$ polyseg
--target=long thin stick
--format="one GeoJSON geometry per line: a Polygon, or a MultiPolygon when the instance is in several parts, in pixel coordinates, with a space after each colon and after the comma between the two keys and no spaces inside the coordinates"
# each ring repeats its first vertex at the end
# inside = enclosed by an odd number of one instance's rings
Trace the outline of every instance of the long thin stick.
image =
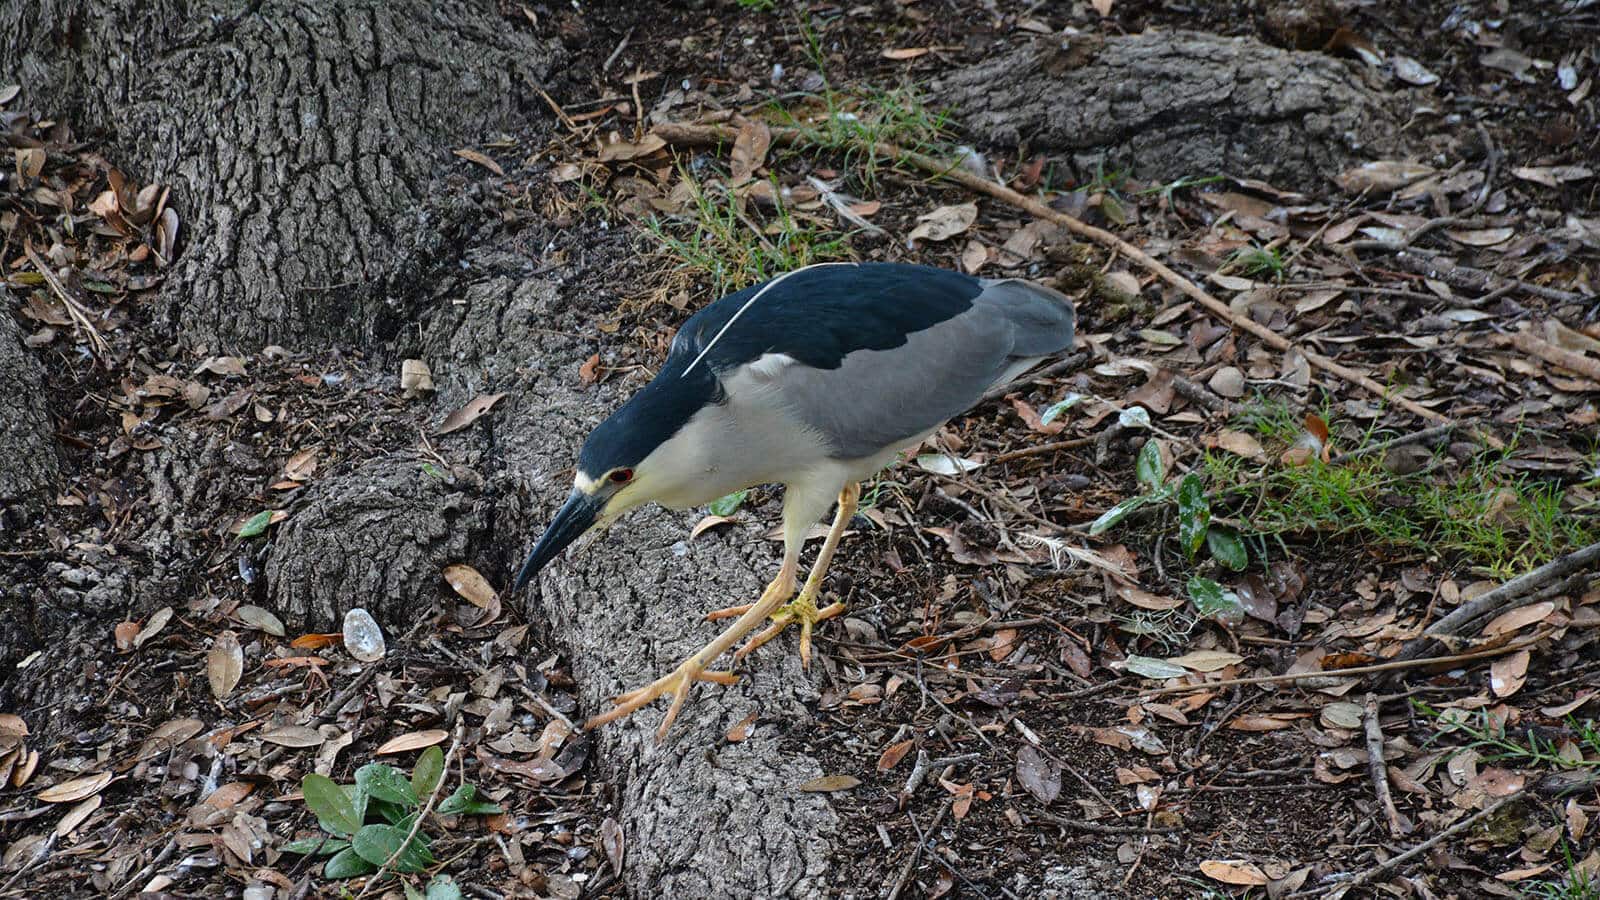
{"type": "Polygon", "coordinates": [[[1449,656],[1395,661],[1335,670],[1239,678],[1149,689],[1140,693],[1145,696],[1256,684],[1283,683],[1335,678],[1470,661],[1500,656],[1531,646],[1547,636],[1547,632],[1541,632],[1526,640],[1490,649],[1449,656]]]}
{"type": "Polygon", "coordinates": [[[1385,816],[1391,837],[1397,840],[1409,832],[1409,824],[1403,820],[1393,801],[1384,754],[1384,736],[1381,728],[1379,703],[1375,695],[1369,692],[1365,697],[1364,710],[1365,741],[1369,757],[1369,774],[1372,780],[1376,799],[1385,816]]]}
{"type": "Polygon", "coordinates": [[[1521,798],[1523,792],[1519,791],[1501,799],[1480,811],[1458,822],[1414,847],[1362,873],[1354,879],[1336,885],[1333,889],[1347,892],[1352,888],[1360,886],[1384,876],[1431,849],[1483,821],[1509,803],[1521,798]]]}
{"type": "Polygon", "coordinates": [[[1567,554],[1520,576],[1462,605],[1427,628],[1423,636],[1407,644],[1397,658],[1404,660],[1419,658],[1437,642],[1433,638],[1455,635],[1468,624],[1546,585],[1572,574],[1600,566],[1600,541],[1567,554]]]}
{"type": "MultiPolygon", "coordinates": [[[[1109,232],[1077,220],[1033,198],[941,160],[880,141],[869,148],[876,155],[905,163],[936,177],[942,177],[1058,225],[1120,253],[1162,278],[1234,328],[1247,332],[1279,351],[1298,350],[1312,365],[1352,383],[1424,419],[1440,423],[1450,423],[1450,418],[1388,390],[1384,385],[1325,356],[1297,345],[1265,326],[1234,313],[1230,307],[1140,249],[1109,232]]],[[[700,125],[669,123],[656,126],[652,132],[674,145],[700,145],[730,143],[737,137],[737,130],[723,125],[700,125]]],[[[808,143],[808,134],[799,128],[775,127],[770,129],[774,144],[793,145],[808,143]]]]}

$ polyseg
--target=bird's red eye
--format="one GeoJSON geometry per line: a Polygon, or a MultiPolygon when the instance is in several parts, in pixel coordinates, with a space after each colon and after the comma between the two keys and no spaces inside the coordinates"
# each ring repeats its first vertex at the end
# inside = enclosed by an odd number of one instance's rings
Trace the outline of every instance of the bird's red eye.
{"type": "Polygon", "coordinates": [[[613,483],[622,484],[630,481],[633,477],[633,470],[628,468],[624,468],[615,470],[611,472],[609,478],[613,483]]]}

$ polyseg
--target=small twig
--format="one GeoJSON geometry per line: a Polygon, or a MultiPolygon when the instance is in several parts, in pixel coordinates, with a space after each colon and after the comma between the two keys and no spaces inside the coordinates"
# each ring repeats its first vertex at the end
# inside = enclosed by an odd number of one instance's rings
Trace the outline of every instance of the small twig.
{"type": "Polygon", "coordinates": [[[1152,836],[1176,833],[1183,830],[1181,826],[1148,827],[1134,826],[1119,826],[1107,825],[1067,818],[1047,812],[1032,812],[1027,815],[1031,818],[1047,822],[1071,830],[1087,833],[1105,835],[1121,835],[1152,836]]]}
{"type": "MultiPolygon", "coordinates": [[[[908,813],[908,818],[911,822],[913,831],[917,833],[917,840],[907,861],[887,896],[886,900],[897,900],[910,878],[911,874],[920,858],[925,841],[922,830],[917,828],[914,818],[908,813]]],[[[935,832],[952,806],[952,802],[946,802],[939,810],[926,832],[930,833],[935,832]]]]}
{"type": "Polygon", "coordinates": [[[1384,452],[1396,447],[1414,444],[1423,444],[1432,443],[1435,439],[1449,435],[1458,427],[1454,422],[1414,432],[1384,441],[1337,454],[1329,461],[1328,465],[1337,465],[1353,459],[1384,452]]]}
{"type": "Polygon", "coordinates": [[[1093,444],[1097,437],[1091,436],[1042,444],[1000,454],[990,459],[989,464],[1001,463],[1034,456],[1052,453],[1063,450],[1073,449],[1093,444]]]}
{"type": "Polygon", "coordinates": [[[1177,394],[1213,412],[1224,415],[1233,415],[1239,406],[1235,403],[1216,394],[1208,388],[1180,375],[1174,375],[1171,383],[1177,394]]]}
{"type": "Polygon", "coordinates": [[[1404,837],[1411,830],[1410,823],[1404,820],[1395,806],[1390,788],[1384,752],[1384,737],[1381,726],[1379,705],[1376,696],[1370,692],[1365,696],[1364,709],[1365,741],[1369,757],[1369,773],[1372,780],[1376,799],[1385,816],[1391,837],[1397,839],[1404,837]]]}
{"type": "Polygon", "coordinates": [[[1409,272],[1443,281],[1452,287],[1480,292],[1486,292],[1508,285],[1514,285],[1517,290],[1557,302],[1574,303],[1592,302],[1593,296],[1560,290],[1518,279],[1510,279],[1488,271],[1459,264],[1445,255],[1435,255],[1419,252],[1415,248],[1396,254],[1393,258],[1394,264],[1409,272]]]}
{"type": "Polygon", "coordinates": [[[1178,692],[1187,692],[1237,686],[1342,678],[1360,675],[1477,660],[1505,655],[1531,646],[1547,637],[1549,632],[1540,632],[1527,640],[1490,649],[1448,656],[1392,661],[1378,664],[1323,671],[1239,678],[1156,688],[1140,692],[1141,697],[1178,692]]]}
{"type": "Polygon", "coordinates": [[[1600,381],[1600,361],[1581,353],[1566,349],[1544,340],[1527,331],[1517,331],[1510,336],[1511,343],[1517,350],[1534,355],[1551,364],[1579,374],[1593,381],[1600,381]]]}
{"type": "Polygon", "coordinates": [[[1481,123],[1475,123],[1487,157],[1485,180],[1475,200],[1464,210],[1458,213],[1433,218],[1409,232],[1399,243],[1395,249],[1404,251],[1423,237],[1441,228],[1453,226],[1463,226],[1476,217],[1483,208],[1491,192],[1497,168],[1498,156],[1492,140],[1486,128],[1481,123]]]}
{"type": "MultiPolygon", "coordinates": [[[[560,721],[568,727],[574,734],[580,730],[570,718],[549,703],[551,702],[519,681],[511,685],[548,715],[560,721]]],[[[487,670],[473,661],[458,654],[446,647],[436,638],[430,638],[430,644],[459,665],[469,668],[480,676],[486,674],[487,670]]]]}
{"type": "Polygon", "coordinates": [[[615,48],[602,64],[602,73],[606,73],[629,44],[637,26],[628,28],[629,29],[615,48]]]}
{"type": "Polygon", "coordinates": [[[451,764],[460,747],[462,727],[458,724],[451,744],[445,754],[440,775],[421,810],[416,814],[408,833],[391,855],[365,883],[361,892],[357,894],[357,900],[365,896],[370,889],[382,880],[384,876],[416,837],[424,821],[432,811],[442,791],[443,786],[448,780],[451,764]]]}
{"type": "Polygon", "coordinates": [[[1089,359],[1088,352],[1076,352],[1040,369],[1033,370],[1005,384],[991,389],[981,397],[979,404],[990,402],[1037,382],[1073,370],[1089,359]]]}
{"type": "Polygon", "coordinates": [[[173,836],[151,862],[146,865],[127,879],[112,896],[114,900],[125,896],[138,885],[144,882],[162,865],[172,856],[177,847],[177,837],[173,836]]]}
{"type": "Polygon", "coordinates": [[[53,849],[58,838],[57,834],[52,832],[46,839],[34,852],[31,858],[14,873],[0,888],[0,893],[8,893],[14,884],[48,858],[53,849]]]}
{"type": "Polygon", "coordinates": [[[86,333],[95,356],[104,364],[105,357],[109,356],[109,346],[102,335],[89,319],[87,311],[73,298],[47,261],[42,258],[31,246],[24,247],[27,258],[56,294],[77,326],[86,333]]]}
{"type": "Polygon", "coordinates": [[[1386,861],[1363,872],[1352,879],[1330,887],[1327,891],[1338,890],[1347,891],[1383,877],[1433,848],[1483,821],[1508,804],[1522,797],[1524,792],[1520,790],[1501,799],[1482,810],[1458,822],[1409,850],[1399,854],[1386,861]]]}
{"type": "Polygon", "coordinates": [[[1402,661],[1414,660],[1428,653],[1438,643],[1435,638],[1443,636],[1454,636],[1471,622],[1498,611],[1523,596],[1571,574],[1595,568],[1600,562],[1600,541],[1567,554],[1520,576],[1462,605],[1427,628],[1422,636],[1404,646],[1396,659],[1402,661]]]}

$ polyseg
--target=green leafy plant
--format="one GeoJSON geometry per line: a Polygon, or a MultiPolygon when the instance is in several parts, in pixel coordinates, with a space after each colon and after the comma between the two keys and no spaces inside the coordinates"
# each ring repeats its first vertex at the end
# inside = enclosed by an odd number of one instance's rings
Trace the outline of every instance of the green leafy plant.
{"type": "Polygon", "coordinates": [[[1101,515],[1089,527],[1089,535],[1097,535],[1119,524],[1135,511],[1147,505],[1167,502],[1176,498],[1178,515],[1178,540],[1186,556],[1192,563],[1203,545],[1221,565],[1237,572],[1248,565],[1248,553],[1244,542],[1233,528],[1215,523],[1201,476],[1190,472],[1177,481],[1168,481],[1159,446],[1154,439],[1145,443],[1136,460],[1135,472],[1137,480],[1145,488],[1144,492],[1124,500],[1101,515]]]}
{"type": "MultiPolygon", "coordinates": [[[[341,785],[318,773],[307,774],[302,781],[302,795],[325,835],[293,841],[283,848],[286,852],[330,857],[324,865],[324,876],[335,880],[374,873],[392,859],[391,869],[403,873],[419,873],[434,863],[428,836],[419,828],[413,828],[428,798],[434,794],[444,776],[444,752],[436,746],[423,751],[409,778],[393,766],[373,762],[357,770],[354,783],[341,785]]],[[[484,815],[502,812],[498,805],[477,799],[475,786],[464,783],[437,804],[439,815],[484,815]]],[[[443,900],[460,894],[452,882],[435,890],[440,883],[437,878],[426,893],[427,900],[443,900]]]]}

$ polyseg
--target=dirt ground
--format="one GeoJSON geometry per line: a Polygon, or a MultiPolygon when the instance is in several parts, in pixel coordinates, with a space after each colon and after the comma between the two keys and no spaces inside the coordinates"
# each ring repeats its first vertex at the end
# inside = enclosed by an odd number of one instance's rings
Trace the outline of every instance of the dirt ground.
{"type": "MultiPolygon", "coordinates": [[[[1393,153],[1358,154],[1316,183],[1263,185],[1248,171],[1186,173],[1195,183],[1083,162],[1082,148],[1003,144],[964,130],[958,107],[933,146],[975,148],[979,171],[1128,240],[1222,297],[1235,315],[1291,336],[1297,351],[1273,351],[1127,259],[963,187],[838,147],[772,147],[755,161],[816,237],[779,230],[773,205],[752,198],[740,223],[795,256],[814,239],[817,257],[901,260],[1051,281],[1076,297],[1085,357],[1020,385],[950,424],[932,452],[983,464],[954,474],[909,461],[872,484],[828,584],[850,612],[820,630],[804,716],[756,707],[710,747],[671,747],[679,754],[732,755],[755,734],[816,765],[820,779],[774,772],[773,791],[822,794],[831,813],[824,876],[795,876],[793,894],[859,897],[1600,896],[1596,838],[1600,606],[1593,565],[1544,582],[1504,615],[1431,651],[1478,658],[1359,676],[1206,686],[1213,682],[1392,662],[1447,611],[1600,538],[1600,323],[1600,192],[1598,102],[1580,88],[1600,76],[1600,6],[1580,3],[1262,4],[1022,4],[901,0],[856,6],[717,3],[502,7],[507,27],[535,27],[569,52],[546,125],[484,138],[449,174],[494,235],[472,277],[555,270],[572,305],[551,330],[577,329],[572,359],[538,361],[586,391],[622,396],[645,381],[681,320],[711,298],[720,276],[661,238],[696,211],[673,186],[726,182],[739,147],[640,146],[653,125],[704,120],[784,124],[833,91],[864,116],[874,91],[922,88],[1021,47],[1189,30],[1328,55],[1397,114],[1393,153]],[[1209,479],[1214,527],[1246,534],[1243,571],[1185,547],[1188,513],[1159,502],[1090,537],[1090,524],[1146,489],[1141,457],[1209,479]],[[1307,362],[1311,346],[1423,404],[1449,431],[1307,362]],[[922,217],[978,200],[976,215],[947,240],[907,241],[922,217]],[[1422,164],[1385,188],[1346,179],[1374,159],[1422,164]],[[874,233],[837,216],[807,179],[831,182],[874,233]],[[1393,242],[1409,240],[1464,269],[1420,271],[1393,242]],[[1299,480],[1350,455],[1368,481],[1299,480]],[[1195,578],[1226,587],[1229,608],[1197,611],[1195,578]],[[1411,862],[1384,863],[1464,822],[1411,862]]],[[[0,255],[18,333],[39,362],[63,473],[40,514],[9,510],[0,538],[5,684],[0,690],[0,896],[401,896],[401,888],[322,879],[322,861],[283,848],[318,832],[299,780],[313,768],[343,782],[374,758],[408,769],[430,744],[502,811],[432,820],[432,856],[468,897],[652,896],[627,876],[637,813],[593,738],[565,727],[589,715],[570,650],[536,604],[414,571],[433,613],[387,631],[382,662],[356,662],[312,601],[285,630],[266,585],[301,564],[270,546],[329,506],[428,508],[411,527],[502,589],[523,552],[494,527],[503,503],[451,505],[504,469],[491,390],[403,390],[399,362],[438,349],[403,335],[383,354],[305,347],[198,353],[155,319],[146,296],[124,280],[97,320],[108,346],[95,351],[75,317],[42,302],[17,230],[0,255]],[[319,478],[375,471],[370,500],[317,493],[319,478]],[[460,409],[488,438],[468,445],[439,424],[460,409]]],[[[649,551],[766,573],[781,492],[758,487],[726,521],[649,551]]],[[[79,170],[86,201],[106,183],[93,138],[50,148],[49,171],[79,170]]],[[[789,636],[744,663],[750,681],[795,677],[789,636]]],[[[350,535],[339,542],[353,572],[379,537],[350,535]]],[[[697,608],[654,611],[700,631],[697,608]]],[[[735,844],[755,838],[720,832],[685,839],[735,844]]],[[[155,263],[132,259],[122,269],[136,283],[155,263]]],[[[559,496],[518,513],[539,522],[559,496]]],[[[609,727],[651,730],[660,715],[609,727]]],[[[5,209],[38,212],[19,191],[5,209]]]]}

